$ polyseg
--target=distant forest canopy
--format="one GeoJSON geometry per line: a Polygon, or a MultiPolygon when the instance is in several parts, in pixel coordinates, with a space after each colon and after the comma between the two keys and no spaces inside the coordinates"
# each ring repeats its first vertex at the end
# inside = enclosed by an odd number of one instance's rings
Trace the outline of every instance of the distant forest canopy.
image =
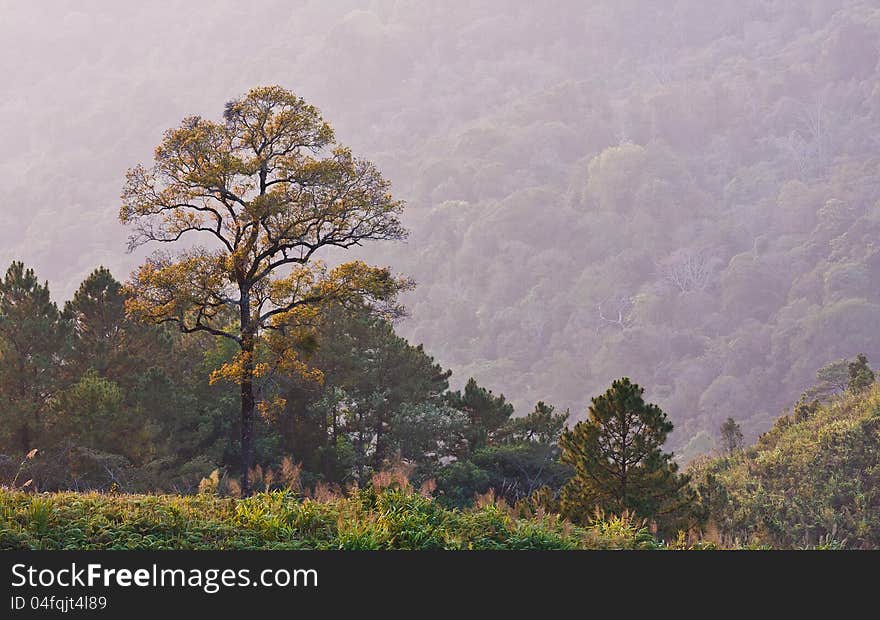
{"type": "Polygon", "coordinates": [[[454,386],[471,375],[525,412],[544,399],[582,419],[586,400],[622,375],[633,377],[676,423],[669,443],[685,458],[713,448],[721,422],[733,416],[750,442],[807,388],[825,363],[861,352],[880,360],[880,169],[880,9],[859,0],[613,1],[538,3],[445,3],[378,1],[217,3],[211,10],[182,1],[127,7],[101,3],[65,2],[50,11],[34,4],[1,4],[0,61],[6,84],[0,129],[0,210],[13,225],[0,230],[0,265],[22,258],[67,299],[96,264],[107,264],[122,278],[142,257],[122,255],[125,233],[115,222],[120,176],[129,162],[145,160],[163,131],[189,113],[214,114],[217,105],[259,83],[282,83],[313,103],[356,150],[376,163],[408,206],[403,220],[412,233],[408,242],[368,257],[414,277],[419,286],[403,299],[411,314],[398,331],[454,371],[454,386]]]}

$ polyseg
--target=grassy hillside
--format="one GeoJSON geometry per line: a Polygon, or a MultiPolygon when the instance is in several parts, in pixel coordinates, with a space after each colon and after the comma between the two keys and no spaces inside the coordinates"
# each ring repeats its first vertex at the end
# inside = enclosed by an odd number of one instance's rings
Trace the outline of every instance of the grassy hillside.
{"type": "Polygon", "coordinates": [[[515,517],[508,508],[492,503],[467,511],[445,509],[433,500],[409,491],[365,489],[344,498],[334,497],[324,501],[298,498],[288,493],[261,494],[242,501],[206,495],[190,496],[113,495],[92,493],[27,494],[0,490],[0,549],[479,549],[490,550],[545,549],[654,549],[663,547],[642,524],[616,518],[588,528],[575,527],[552,516],[515,517]]]}
{"type": "Polygon", "coordinates": [[[691,468],[710,522],[706,531],[725,545],[739,541],[783,547],[823,546],[853,548],[876,548],[880,543],[880,388],[875,384],[873,389],[861,395],[845,395],[819,407],[802,404],[782,418],[750,448],[728,457],[702,460],[691,468]]]}

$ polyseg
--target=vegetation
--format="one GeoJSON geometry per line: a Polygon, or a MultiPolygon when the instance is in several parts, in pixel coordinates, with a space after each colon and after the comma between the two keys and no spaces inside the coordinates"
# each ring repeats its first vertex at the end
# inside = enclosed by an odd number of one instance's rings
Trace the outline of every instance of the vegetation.
{"type": "Polygon", "coordinates": [[[868,365],[867,357],[863,354],[859,354],[856,359],[848,364],[849,379],[848,388],[852,393],[857,393],[865,391],[875,383],[875,374],[868,365]]]}
{"type": "MultiPolygon", "coordinates": [[[[866,355],[837,361],[820,368],[815,386],[753,446],[743,448],[738,422],[729,418],[721,428],[721,456],[696,459],[682,476],[664,445],[672,426],[660,408],[644,401],[642,389],[623,378],[593,400],[588,419],[567,428],[568,415],[540,401],[529,415],[517,416],[507,400],[470,380],[462,391],[448,390],[449,372],[395,333],[392,324],[368,307],[331,303],[314,328],[307,362],[324,374],[321,383],[297,373],[275,373],[268,388],[285,399],[287,415],[269,411],[257,419],[255,449],[258,459],[247,478],[265,493],[246,506],[283,505],[293,513],[331,497],[336,521],[349,516],[372,492],[370,484],[396,463],[429,499],[405,492],[417,506],[416,521],[433,514],[450,515],[448,523],[471,523],[488,502],[504,515],[506,531],[490,541],[474,541],[454,527],[428,544],[450,547],[540,543],[514,541],[524,527],[549,545],[578,548],[684,545],[875,548],[880,542],[877,496],[880,394],[866,355]],[[602,537],[623,528],[612,543],[602,537]]],[[[2,437],[4,544],[39,547],[57,545],[64,537],[36,538],[23,515],[38,525],[55,514],[45,506],[77,506],[86,514],[144,505],[163,515],[173,507],[196,506],[212,518],[203,528],[227,532],[214,539],[204,533],[203,544],[332,547],[349,544],[344,537],[269,539],[237,538],[226,519],[243,492],[233,476],[240,475],[234,395],[209,381],[210,372],[235,358],[236,350],[213,338],[138,322],[124,312],[127,290],[104,268],[95,271],[59,313],[32,271],[15,262],[0,285],[0,357],[2,437]],[[165,491],[232,497],[168,497],[120,495],[124,492],[165,491]],[[35,493],[51,489],[84,491],[86,495],[35,493]],[[52,338],[17,339],[38,329],[52,338]]],[[[376,503],[363,511],[369,545],[395,546],[376,503]]],[[[153,514],[137,531],[160,546],[198,546],[197,537],[162,539],[166,524],[153,514]]],[[[58,520],[86,533],[93,527],[63,511],[58,520]]],[[[98,543],[71,533],[77,545],[110,545],[110,535],[98,543]]]]}
{"type": "Polygon", "coordinates": [[[396,488],[377,490],[371,487],[342,497],[302,498],[288,492],[259,493],[245,500],[225,499],[206,494],[191,496],[117,495],[90,493],[26,494],[0,490],[0,549],[428,549],[519,550],[590,549],[655,549],[663,547],[650,533],[645,523],[628,517],[612,518],[587,527],[575,527],[553,515],[516,516],[508,507],[491,503],[464,511],[449,509],[411,490],[396,488]]]}
{"type": "Polygon", "coordinates": [[[54,293],[67,300],[96,265],[104,264],[123,280],[139,258],[121,253],[126,233],[114,221],[122,167],[147,159],[164,129],[197,112],[213,119],[219,103],[258,84],[287,84],[317,106],[356,153],[374,162],[405,202],[409,244],[378,244],[360,256],[411,276],[420,285],[402,298],[411,313],[396,329],[455,372],[452,389],[462,389],[469,376],[503,394],[522,413],[542,399],[581,416],[587,400],[623,375],[637,380],[677,426],[668,446],[686,461],[697,454],[727,417],[735,417],[750,443],[805,390],[823,363],[860,352],[880,360],[877,159],[876,136],[880,135],[876,55],[880,32],[877,3],[867,0],[763,0],[721,1],[570,0],[542,3],[484,0],[449,10],[440,3],[383,0],[285,3],[256,0],[252,8],[227,0],[215,3],[209,16],[196,5],[173,6],[174,25],[163,11],[112,3],[59,5],[48,13],[37,3],[19,3],[4,14],[0,51],[7,86],[0,154],[0,205],[15,224],[0,231],[1,265],[19,258],[50,280],[54,293]]]}
{"type": "MultiPolygon", "coordinates": [[[[209,332],[172,329],[165,323],[143,322],[131,287],[124,287],[103,267],[91,274],[60,313],[32,270],[14,262],[0,286],[0,375],[2,379],[0,408],[0,480],[11,480],[28,451],[39,450],[22,472],[38,490],[97,490],[191,492],[215,469],[242,477],[240,406],[235,394],[210,379],[240,361],[240,348],[228,338],[215,338],[209,332]]],[[[545,486],[557,491],[568,476],[568,467],[558,461],[557,441],[568,415],[540,401],[531,414],[517,418],[507,400],[469,380],[463,391],[448,390],[449,373],[424,352],[395,334],[392,323],[364,300],[331,298],[319,304],[305,338],[301,330],[287,342],[297,366],[278,364],[259,375],[252,388],[264,406],[254,421],[254,461],[262,469],[277,469],[292,458],[299,465],[305,486],[367,484],[376,473],[399,461],[410,464],[416,485],[434,479],[439,500],[449,506],[471,505],[475,496],[493,489],[511,505],[545,486]]],[[[283,337],[272,333],[267,348],[283,337]]],[[[257,360],[268,366],[268,352],[257,360]]],[[[241,483],[236,494],[248,494],[241,483]]]]}
{"type": "Polygon", "coordinates": [[[720,428],[720,439],[722,451],[728,454],[732,454],[743,447],[743,435],[740,426],[732,417],[728,417],[720,428]]]}
{"type": "Polygon", "coordinates": [[[802,408],[780,418],[752,447],[716,458],[704,457],[694,462],[690,470],[705,520],[703,533],[719,544],[751,543],[787,548],[816,546],[875,549],[880,543],[880,388],[876,384],[867,390],[836,396],[826,403],[808,409],[802,408]]]}
{"type": "Polygon", "coordinates": [[[880,10],[867,0],[561,1],[552,7],[490,0],[459,7],[380,0],[367,3],[257,0],[256,8],[220,1],[209,16],[200,7],[176,6],[174,25],[159,10],[115,6],[11,7],[0,26],[0,57],[9,88],[0,143],[0,203],[13,224],[0,231],[7,269],[0,290],[0,547],[319,548],[651,548],[672,547],[877,548],[880,544],[880,392],[869,360],[880,358],[880,192],[876,135],[880,135],[880,10]],[[280,86],[259,86],[228,102],[218,121],[191,113],[249,87],[242,79],[293,84],[327,107],[366,160],[340,144],[319,109],[280,86]],[[160,130],[184,118],[161,136],[151,164],[127,172],[118,219],[132,232],[126,259],[107,208],[118,192],[119,162],[140,161],[160,130]],[[33,266],[68,300],[59,304],[33,266]],[[113,276],[141,264],[124,284],[113,276]],[[139,254],[146,243],[173,251],[139,254]],[[178,29],[199,22],[200,37],[178,29]],[[163,67],[160,89],[151,62],[163,67]]]}
{"type": "Polygon", "coordinates": [[[662,453],[662,447],[673,426],[659,407],[643,400],[644,389],[624,378],[614,382],[606,393],[592,399],[588,419],[565,431],[560,438],[561,460],[572,467],[573,474],[561,491],[560,502],[561,513],[577,522],[588,522],[597,509],[603,513],[620,514],[631,511],[638,515],[660,521],[665,526],[688,505],[685,493],[688,477],[679,475],[671,454],[662,453]]]}
{"type": "Polygon", "coordinates": [[[320,304],[392,300],[401,286],[386,269],[370,267],[359,261],[341,264],[329,271],[317,258],[328,248],[349,249],[366,241],[400,239],[406,235],[397,217],[404,206],[390,196],[389,186],[372,163],[354,158],[349,150],[333,143],[335,134],[313,106],[278,86],[257,88],[226,105],[222,124],[191,116],[165,135],[151,168],[140,166],[128,170],[119,220],[134,227],[128,249],[150,242],[174,243],[193,234],[207,235],[214,246],[194,246],[176,255],[156,253],[132,277],[127,308],[131,315],[157,323],[176,323],[184,333],[201,332],[233,341],[240,351],[213,374],[215,378],[226,378],[240,386],[241,420],[242,494],[252,491],[248,477],[254,458],[254,419],[257,407],[269,408],[271,401],[257,402],[254,384],[260,377],[279,368],[287,372],[310,373],[301,360],[303,345],[318,317],[320,304]]]}

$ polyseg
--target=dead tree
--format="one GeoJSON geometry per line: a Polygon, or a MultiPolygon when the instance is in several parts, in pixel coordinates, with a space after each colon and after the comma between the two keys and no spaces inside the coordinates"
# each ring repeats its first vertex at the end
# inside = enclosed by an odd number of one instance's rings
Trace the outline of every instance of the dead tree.
{"type": "Polygon", "coordinates": [[[630,325],[630,316],[634,303],[634,299],[631,295],[617,294],[609,297],[597,304],[597,310],[599,321],[599,325],[612,325],[622,330],[630,325]]]}
{"type": "Polygon", "coordinates": [[[687,249],[676,253],[660,267],[664,279],[681,292],[706,290],[714,281],[716,273],[721,261],[718,257],[706,250],[687,249]]]}

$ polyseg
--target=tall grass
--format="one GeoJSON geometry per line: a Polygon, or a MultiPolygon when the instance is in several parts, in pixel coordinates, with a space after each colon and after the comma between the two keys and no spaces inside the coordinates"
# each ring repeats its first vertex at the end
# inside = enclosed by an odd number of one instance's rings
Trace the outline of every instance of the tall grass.
{"type": "Polygon", "coordinates": [[[647,533],[627,523],[610,522],[586,528],[576,527],[552,514],[520,518],[497,501],[467,510],[447,509],[421,492],[379,479],[373,486],[340,494],[327,494],[318,499],[287,491],[261,493],[246,499],[226,498],[207,493],[192,496],[55,493],[39,494],[0,490],[0,549],[595,549],[649,549],[661,546],[647,533]]]}

